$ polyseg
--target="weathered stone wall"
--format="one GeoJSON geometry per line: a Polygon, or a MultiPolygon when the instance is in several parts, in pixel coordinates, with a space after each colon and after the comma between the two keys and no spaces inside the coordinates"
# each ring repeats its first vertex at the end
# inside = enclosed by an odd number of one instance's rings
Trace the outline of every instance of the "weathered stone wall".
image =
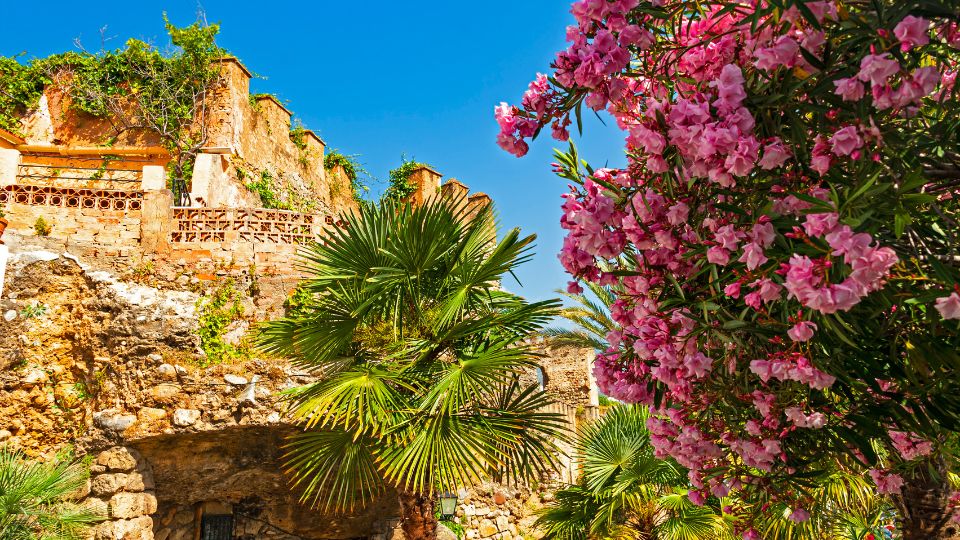
{"type": "Polygon", "coordinates": [[[95,456],[91,465],[91,477],[88,487],[89,494],[85,501],[86,505],[107,519],[93,527],[91,534],[92,540],[153,540],[154,519],[151,515],[157,513],[158,505],[154,490],[155,486],[150,466],[138,452],[129,448],[118,446],[104,450],[95,456]]]}
{"type": "Polygon", "coordinates": [[[548,341],[542,341],[545,357],[540,363],[543,370],[544,389],[556,398],[560,402],[582,408],[598,406],[598,396],[595,381],[592,374],[592,365],[595,358],[595,353],[592,349],[567,346],[554,346],[548,341]]]}
{"type": "Polygon", "coordinates": [[[538,536],[533,527],[537,511],[553,498],[549,491],[538,486],[509,486],[490,482],[470,490],[462,490],[455,519],[465,530],[466,539],[522,540],[538,536]]]}
{"type": "MultiPolygon", "coordinates": [[[[263,205],[245,185],[265,172],[273,178],[282,197],[293,198],[302,209],[320,213],[339,213],[357,207],[352,197],[337,197],[338,193],[349,192],[349,181],[343,176],[328,176],[323,165],[325,143],[312,131],[304,130],[299,141],[291,140],[291,112],[272,96],[261,96],[255,99],[249,93],[251,73],[234,58],[226,58],[218,63],[222,82],[214,88],[206,105],[206,116],[197,119],[192,130],[198,136],[205,133],[206,143],[195,164],[191,190],[195,206],[257,207],[263,205]]],[[[107,155],[111,148],[134,148],[162,150],[162,141],[155,133],[141,129],[119,130],[114,119],[94,117],[74,108],[67,89],[71,76],[68,71],[55,76],[55,83],[48,86],[35,109],[28,112],[21,120],[24,142],[33,150],[69,148],[102,149],[107,155]]],[[[166,165],[170,157],[163,155],[151,159],[153,164],[166,165]]],[[[15,147],[5,137],[0,144],[15,147]]]]}
{"type": "Polygon", "coordinates": [[[6,237],[14,250],[0,308],[0,440],[36,457],[49,457],[68,444],[95,457],[89,502],[111,519],[97,528],[96,540],[192,539],[199,521],[190,517],[200,504],[215,503],[229,506],[237,515],[237,526],[258,538],[355,538],[371,534],[377,518],[396,514],[396,498],[387,495],[377,504],[349,516],[332,516],[300,504],[281,468],[280,457],[286,436],[294,429],[284,422],[286,407],[279,392],[314,381],[314,377],[281,360],[252,355],[249,359],[204,367],[197,345],[197,301],[203,293],[186,290],[192,283],[162,282],[179,290],[123,281],[111,272],[110,259],[98,258],[94,269],[71,255],[27,248],[54,244],[53,239],[6,237]],[[136,457],[137,469],[104,463],[100,453],[119,446],[136,457]]]}

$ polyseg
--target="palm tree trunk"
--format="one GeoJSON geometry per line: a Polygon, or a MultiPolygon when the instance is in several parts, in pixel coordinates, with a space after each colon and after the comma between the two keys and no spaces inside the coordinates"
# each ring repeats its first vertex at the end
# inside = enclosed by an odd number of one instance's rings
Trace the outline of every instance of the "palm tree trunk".
{"type": "Polygon", "coordinates": [[[433,498],[422,494],[409,492],[400,490],[398,494],[402,519],[401,527],[404,534],[405,540],[436,540],[438,523],[435,515],[433,498]]]}
{"type": "Polygon", "coordinates": [[[942,458],[933,458],[929,463],[929,467],[922,465],[916,468],[911,475],[904,475],[904,482],[900,494],[893,498],[900,515],[899,524],[904,540],[938,540],[950,538],[946,530],[952,514],[948,507],[948,502],[951,490],[947,478],[946,465],[942,458]],[[931,469],[935,470],[935,474],[931,474],[931,469]]]}

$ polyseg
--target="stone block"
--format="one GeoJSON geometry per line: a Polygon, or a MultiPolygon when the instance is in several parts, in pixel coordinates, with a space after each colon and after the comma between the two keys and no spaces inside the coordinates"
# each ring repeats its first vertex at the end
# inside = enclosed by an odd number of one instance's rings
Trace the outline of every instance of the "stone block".
{"type": "Polygon", "coordinates": [[[489,519],[485,519],[480,522],[480,526],[478,528],[478,532],[481,538],[486,538],[491,537],[498,532],[495,523],[489,519]]]}
{"type": "Polygon", "coordinates": [[[158,400],[166,400],[179,394],[180,390],[179,386],[172,384],[164,384],[155,385],[150,391],[152,397],[158,400]]]}
{"type": "Polygon", "coordinates": [[[97,456],[96,463],[106,467],[111,471],[132,471],[137,467],[140,456],[135,451],[125,447],[115,447],[105,451],[97,456]]]}
{"type": "Polygon", "coordinates": [[[103,429],[113,431],[121,432],[133,425],[136,421],[136,416],[123,414],[117,411],[110,410],[94,413],[94,423],[103,429]]]}
{"type": "Polygon", "coordinates": [[[94,477],[91,482],[91,490],[94,495],[101,496],[109,496],[123,490],[127,484],[128,480],[128,475],[124,473],[113,473],[111,474],[104,474],[94,477]]]}
{"type": "Polygon", "coordinates": [[[167,414],[164,409],[148,407],[143,407],[138,412],[138,418],[140,422],[148,423],[163,420],[167,414]]]}
{"type": "Polygon", "coordinates": [[[109,511],[112,518],[128,519],[151,514],[157,511],[157,501],[155,496],[151,493],[117,493],[110,498],[109,505],[109,511]]]}
{"type": "Polygon", "coordinates": [[[198,410],[192,409],[175,409],[173,417],[173,424],[180,427],[185,427],[193,425],[200,419],[202,413],[198,410]]]}
{"type": "Polygon", "coordinates": [[[153,527],[153,520],[148,516],[142,516],[132,519],[125,519],[114,521],[103,522],[96,526],[93,531],[93,535],[94,540],[154,540],[153,527]]]}
{"type": "Polygon", "coordinates": [[[20,152],[14,149],[0,149],[0,186],[11,185],[15,184],[20,158],[20,152]]]}
{"type": "Polygon", "coordinates": [[[147,165],[143,167],[141,181],[141,189],[144,191],[156,191],[166,189],[166,176],[164,171],[164,167],[157,165],[147,165]]]}
{"type": "Polygon", "coordinates": [[[170,236],[174,225],[172,205],[173,196],[171,190],[145,191],[142,204],[142,219],[140,225],[141,246],[145,253],[166,253],[170,251],[170,236]]]}

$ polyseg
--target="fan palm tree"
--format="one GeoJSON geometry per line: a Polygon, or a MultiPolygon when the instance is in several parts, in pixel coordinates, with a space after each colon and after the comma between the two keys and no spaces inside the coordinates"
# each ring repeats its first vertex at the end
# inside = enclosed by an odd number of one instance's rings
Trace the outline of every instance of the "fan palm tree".
{"type": "Polygon", "coordinates": [[[610,316],[610,308],[617,297],[610,287],[588,282],[586,286],[590,294],[582,293],[571,293],[560,290],[555,291],[571,300],[573,305],[561,309],[559,315],[574,325],[574,328],[551,327],[541,332],[552,339],[556,344],[590,348],[602,353],[610,347],[606,335],[620,327],[610,316]]]}
{"type": "Polygon", "coordinates": [[[0,447],[0,537],[4,540],[78,540],[83,539],[89,526],[103,518],[92,511],[73,502],[71,496],[83,487],[88,477],[88,471],[85,465],[63,457],[44,463],[27,460],[21,452],[0,447]]]}
{"type": "Polygon", "coordinates": [[[654,456],[646,426],[647,410],[641,406],[617,405],[596,422],[580,429],[575,446],[579,458],[584,465],[580,483],[560,490],[551,506],[542,511],[537,522],[548,538],[567,540],[602,538],[657,540],[717,540],[739,538],[735,528],[737,514],[762,516],[751,524],[764,540],[862,540],[871,534],[878,539],[883,538],[882,529],[893,518],[893,507],[888,499],[877,495],[871,482],[848,468],[839,467],[810,479],[806,494],[810,501],[810,519],[799,523],[790,520],[792,509],[781,502],[767,499],[751,499],[749,490],[724,499],[709,498],[704,506],[695,506],[686,495],[689,484],[686,470],[670,459],[662,460],[654,456]]]}
{"type": "Polygon", "coordinates": [[[443,199],[416,208],[390,202],[362,207],[324,241],[305,248],[303,269],[308,276],[302,287],[313,299],[296,315],[266,324],[259,343],[266,351],[287,356],[319,373],[319,382],[291,392],[292,416],[305,428],[289,444],[287,466],[306,499],[328,511],[348,511],[392,490],[397,492],[403,516],[402,527],[407,540],[436,537],[433,496],[438,492],[475,484],[494,473],[515,477],[537,476],[555,467],[556,441],[564,434],[561,416],[543,411],[551,400],[535,386],[520,387],[519,371],[533,368],[537,356],[522,340],[543,327],[559,306],[558,300],[530,303],[499,288],[500,277],[531,257],[532,236],[522,237],[514,228],[498,242],[491,210],[468,207],[465,201],[443,199]]]}
{"type": "Polygon", "coordinates": [[[725,523],[717,499],[704,506],[696,506],[686,497],[688,482],[685,469],[671,459],[655,458],[646,426],[647,408],[635,405],[616,405],[597,421],[580,428],[574,448],[584,466],[580,483],[559,490],[553,503],[541,511],[536,524],[548,539],[575,540],[594,538],[681,540],[732,538],[725,523]]]}

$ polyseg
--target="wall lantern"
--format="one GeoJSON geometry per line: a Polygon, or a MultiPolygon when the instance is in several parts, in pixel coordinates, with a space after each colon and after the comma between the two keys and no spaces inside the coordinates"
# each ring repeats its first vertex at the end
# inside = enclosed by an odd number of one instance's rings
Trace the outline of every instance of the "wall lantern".
{"type": "Polygon", "coordinates": [[[449,492],[444,492],[439,495],[440,512],[441,520],[447,521],[453,518],[455,514],[458,500],[456,494],[449,492]]]}

